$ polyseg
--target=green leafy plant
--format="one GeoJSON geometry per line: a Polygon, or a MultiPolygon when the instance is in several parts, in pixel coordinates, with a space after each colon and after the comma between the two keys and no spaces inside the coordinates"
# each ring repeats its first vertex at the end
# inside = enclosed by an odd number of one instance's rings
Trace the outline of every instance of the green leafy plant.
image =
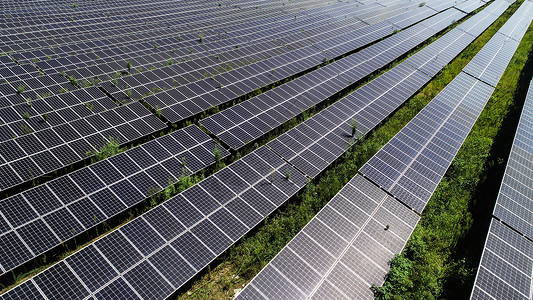
{"type": "Polygon", "coordinates": [[[68,80],[69,80],[71,84],[77,87],[79,87],[79,84],[77,80],[74,76],[68,76],[68,80]]]}
{"type": "Polygon", "coordinates": [[[286,180],[290,180],[292,173],[292,168],[291,170],[288,166],[287,168],[286,166],[285,175],[286,180]]]}
{"type": "Polygon", "coordinates": [[[357,131],[358,123],[356,119],[355,118],[351,120],[350,126],[352,130],[352,137],[355,137],[357,131]]]}
{"type": "Polygon", "coordinates": [[[18,94],[22,94],[25,90],[25,87],[22,85],[18,85],[17,88],[17,92],[18,94]]]}

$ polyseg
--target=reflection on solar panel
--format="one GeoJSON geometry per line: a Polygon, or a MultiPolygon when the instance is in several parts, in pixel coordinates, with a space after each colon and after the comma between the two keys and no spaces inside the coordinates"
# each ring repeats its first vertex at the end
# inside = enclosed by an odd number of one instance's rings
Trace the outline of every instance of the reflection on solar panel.
{"type": "Polygon", "coordinates": [[[259,294],[268,299],[280,299],[331,298],[334,294],[336,299],[365,299],[374,298],[370,288],[372,284],[381,285],[389,268],[388,263],[395,253],[400,253],[419,220],[418,215],[389,196],[383,191],[359,175],[356,175],[312,220],[247,286],[237,297],[237,299],[254,299],[259,294]]]}
{"type": "MultiPolygon", "coordinates": [[[[78,290],[79,297],[130,294],[137,294],[147,299],[161,299],[168,296],[206,266],[269,214],[295,194],[307,183],[305,176],[293,168],[268,149],[261,147],[255,151],[123,226],[34,277],[31,288],[37,288],[45,294],[52,288],[70,288],[78,290]],[[57,281],[53,287],[48,283],[53,280],[57,281]],[[288,178],[285,174],[292,174],[288,178]]],[[[18,287],[1,296],[8,298],[11,294],[23,293],[22,287],[18,287]]]]}
{"type": "Polygon", "coordinates": [[[8,198],[0,201],[1,224],[0,229],[0,264],[5,272],[14,268],[93,227],[144,200],[154,191],[165,189],[170,182],[175,182],[183,175],[193,174],[215,163],[214,148],[220,149],[221,158],[228,156],[228,152],[195,126],[191,125],[122,153],[8,198]]]}
{"type": "Polygon", "coordinates": [[[533,260],[533,242],[500,222],[493,218],[491,224],[483,253],[471,296],[471,299],[530,299],[531,291],[533,260]]]}

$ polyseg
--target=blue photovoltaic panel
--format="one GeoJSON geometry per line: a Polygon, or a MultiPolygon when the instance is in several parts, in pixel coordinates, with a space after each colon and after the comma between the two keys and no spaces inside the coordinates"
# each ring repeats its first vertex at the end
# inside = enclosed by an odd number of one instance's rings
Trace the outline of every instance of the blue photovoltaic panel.
{"type": "MultiPolygon", "coordinates": [[[[276,208],[283,204],[305,186],[307,181],[304,175],[300,173],[267,148],[261,147],[237,162],[230,165],[111,233],[93,243],[56,265],[69,265],[77,284],[82,282],[87,289],[82,295],[89,294],[94,296],[113,295],[120,295],[123,289],[128,294],[132,294],[128,287],[145,299],[162,299],[170,295],[222,253],[276,208]],[[261,209],[267,204],[271,207],[267,210],[261,209]]],[[[35,277],[45,281],[51,281],[50,272],[45,271],[35,277]]],[[[46,293],[45,287],[38,284],[40,290],[46,293]]],[[[23,292],[18,287],[12,292],[23,292]]],[[[54,289],[67,288],[60,285],[54,289]]]]}
{"type": "Polygon", "coordinates": [[[483,81],[492,86],[496,86],[518,46],[519,42],[516,41],[498,32],[497,32],[483,48],[469,63],[464,69],[465,72],[483,81]]]}
{"type": "Polygon", "coordinates": [[[515,52],[527,29],[530,25],[533,19],[533,3],[530,1],[525,1],[498,31],[493,37],[464,69],[465,72],[493,86],[496,86],[515,52]]]}
{"type": "Polygon", "coordinates": [[[318,104],[389,63],[442,29],[448,27],[452,19],[461,19],[464,14],[454,10],[441,14],[439,14],[427,20],[347,57],[332,63],[276,88],[253,98],[239,105],[223,111],[199,122],[231,148],[236,150],[251,143],[275,128],[306,110],[318,104]],[[256,112],[252,114],[246,107],[253,111],[254,106],[256,112]]]}
{"type": "Polygon", "coordinates": [[[525,1],[521,6],[508,20],[498,31],[499,32],[519,42],[520,42],[525,33],[529,27],[532,21],[533,17],[533,1],[525,1]]]}

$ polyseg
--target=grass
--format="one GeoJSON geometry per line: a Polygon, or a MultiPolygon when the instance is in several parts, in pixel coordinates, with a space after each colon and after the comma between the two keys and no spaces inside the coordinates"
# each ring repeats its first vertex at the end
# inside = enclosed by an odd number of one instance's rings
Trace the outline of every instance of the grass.
{"type": "MultiPolygon", "coordinates": [[[[177,296],[178,299],[226,299],[232,297],[235,289],[241,288],[255,276],[355,174],[360,166],[368,160],[451,81],[483,46],[510,15],[509,11],[468,47],[424,88],[412,98],[381,126],[361,142],[357,144],[318,179],[310,184],[284,207],[265,220],[251,235],[244,238],[230,249],[213,269],[208,271],[190,286],[188,290],[177,296]]],[[[477,164],[471,169],[459,169],[458,165],[468,165],[469,158],[461,151],[452,166],[456,178],[470,177],[470,172],[477,168],[477,164]]],[[[468,220],[457,222],[457,218],[449,218],[442,216],[442,222],[436,223],[432,226],[440,226],[443,222],[457,227],[449,228],[450,236],[463,235],[468,220]]],[[[449,278],[462,276],[465,270],[456,263],[450,272],[440,276],[449,278]]],[[[437,191],[445,198],[445,191],[451,188],[448,173],[437,191]]],[[[411,240],[418,239],[421,226],[430,226],[432,222],[425,216],[415,231],[411,240]]],[[[465,144],[476,152],[479,147],[487,151],[487,147],[471,141],[470,136],[465,144]]],[[[491,108],[494,104],[492,99],[480,119],[491,116],[491,108]]],[[[521,66],[511,62],[511,68],[520,74],[521,66]]],[[[436,205],[432,199],[425,211],[432,211],[436,205]]],[[[479,138],[486,143],[492,139],[479,134],[479,138]]],[[[505,113],[503,109],[501,113],[491,119],[501,119],[505,113]]],[[[512,94],[507,88],[505,92],[495,92],[495,98],[502,93],[512,94]]],[[[441,291],[446,281],[437,281],[441,291]]],[[[482,127],[477,122],[473,132],[482,127]]],[[[513,86],[512,80],[508,79],[509,85],[511,91],[513,86]]],[[[481,159],[485,157],[483,153],[475,154],[481,159]]],[[[452,252],[456,243],[449,243],[452,252]]],[[[533,40],[530,34],[523,40],[533,40]]],[[[468,182],[472,187],[476,186],[475,182],[468,182]]],[[[513,10],[517,8],[519,4],[514,4],[513,10]]],[[[434,254],[427,250],[428,255],[434,254]]],[[[425,284],[425,288],[432,287],[425,284]]],[[[460,216],[461,209],[458,210],[460,216]]]]}

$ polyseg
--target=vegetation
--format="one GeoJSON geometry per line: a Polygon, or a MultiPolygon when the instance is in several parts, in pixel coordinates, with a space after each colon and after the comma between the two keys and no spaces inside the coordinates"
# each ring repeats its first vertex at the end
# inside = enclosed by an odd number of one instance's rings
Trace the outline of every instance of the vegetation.
{"type": "Polygon", "coordinates": [[[87,156],[92,156],[92,163],[94,163],[115,155],[123,151],[124,150],[120,148],[119,141],[113,137],[109,137],[109,141],[97,151],[91,152],[92,151],[87,152],[87,156]]]}
{"type": "Polygon", "coordinates": [[[18,85],[17,88],[17,92],[18,94],[22,94],[25,90],[25,87],[22,85],[18,85]]]}

